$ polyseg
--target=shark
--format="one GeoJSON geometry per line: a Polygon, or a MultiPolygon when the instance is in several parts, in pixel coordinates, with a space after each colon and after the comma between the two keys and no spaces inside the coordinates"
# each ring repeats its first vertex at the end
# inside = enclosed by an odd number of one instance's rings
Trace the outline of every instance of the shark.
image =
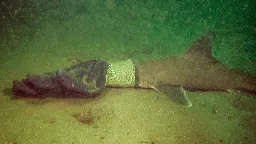
{"type": "Polygon", "coordinates": [[[131,59],[125,60],[125,64],[121,62],[111,63],[101,60],[91,60],[83,62],[75,59],[74,61],[79,63],[67,68],[61,68],[54,72],[50,72],[37,75],[29,75],[20,81],[14,80],[13,84],[12,93],[16,99],[19,95],[27,97],[40,97],[43,95],[52,95],[60,97],[75,97],[92,98],[99,94],[107,87],[133,87],[147,89],[153,89],[160,93],[168,96],[172,100],[177,103],[191,107],[192,105],[186,94],[187,90],[192,91],[213,91],[246,92],[255,95],[256,93],[256,75],[235,69],[230,68],[222,63],[212,55],[212,45],[216,36],[214,32],[208,32],[194,43],[186,52],[180,55],[163,58],[137,63],[133,63],[131,59]]]}
{"type": "Polygon", "coordinates": [[[240,92],[244,92],[256,95],[256,75],[252,73],[248,73],[237,69],[230,68],[222,63],[214,57],[212,53],[213,43],[216,36],[214,32],[209,32],[199,39],[184,53],[180,55],[176,56],[172,56],[165,58],[158,59],[136,64],[136,69],[137,77],[136,79],[137,87],[142,88],[149,88],[154,89],[161,94],[165,94],[169,96],[174,101],[181,104],[187,105],[189,108],[193,104],[188,100],[187,95],[185,90],[194,91],[217,91],[240,92]]]}

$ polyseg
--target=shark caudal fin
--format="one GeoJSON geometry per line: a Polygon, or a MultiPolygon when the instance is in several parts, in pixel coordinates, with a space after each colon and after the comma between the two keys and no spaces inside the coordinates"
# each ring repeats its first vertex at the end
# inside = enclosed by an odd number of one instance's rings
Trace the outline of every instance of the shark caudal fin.
{"type": "Polygon", "coordinates": [[[178,104],[184,105],[191,108],[192,104],[188,99],[185,91],[182,86],[170,86],[166,84],[158,84],[158,85],[151,88],[155,89],[158,93],[167,95],[172,101],[178,104]]]}
{"type": "Polygon", "coordinates": [[[212,44],[215,39],[215,33],[213,32],[207,32],[202,38],[198,40],[183,54],[183,58],[194,61],[203,61],[211,63],[219,63],[219,61],[215,58],[213,57],[212,52],[212,44]]]}

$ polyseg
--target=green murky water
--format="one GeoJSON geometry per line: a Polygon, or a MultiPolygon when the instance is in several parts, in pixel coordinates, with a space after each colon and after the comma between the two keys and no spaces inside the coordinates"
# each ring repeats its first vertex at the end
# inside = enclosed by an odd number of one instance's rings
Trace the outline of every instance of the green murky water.
{"type": "MultiPolygon", "coordinates": [[[[110,61],[126,60],[135,51],[143,52],[131,56],[134,63],[164,57],[177,55],[185,52],[194,41],[209,31],[214,31],[217,36],[213,48],[214,56],[228,66],[255,73],[256,63],[256,27],[255,23],[256,15],[254,11],[256,5],[253,0],[248,0],[239,2],[230,0],[193,1],[171,0],[142,0],[138,1],[134,0],[127,1],[115,0],[90,0],[38,1],[8,1],[4,0],[1,4],[1,44],[0,59],[1,71],[0,75],[1,81],[0,86],[2,90],[12,87],[12,80],[25,78],[27,73],[40,73],[55,70],[62,67],[67,67],[71,65],[70,59],[75,58],[82,60],[99,59],[110,61]]],[[[232,94],[224,92],[187,92],[189,98],[193,104],[193,108],[184,108],[173,103],[165,97],[152,90],[132,89],[114,89],[108,88],[98,98],[89,100],[77,99],[56,99],[52,98],[40,99],[26,99],[12,100],[8,92],[0,92],[0,143],[25,144],[40,143],[44,144],[53,143],[72,143],[76,144],[95,143],[122,143],[126,144],[145,143],[151,144],[190,143],[221,143],[242,143],[246,144],[255,142],[255,123],[256,119],[255,98],[240,94],[232,94]]]]}

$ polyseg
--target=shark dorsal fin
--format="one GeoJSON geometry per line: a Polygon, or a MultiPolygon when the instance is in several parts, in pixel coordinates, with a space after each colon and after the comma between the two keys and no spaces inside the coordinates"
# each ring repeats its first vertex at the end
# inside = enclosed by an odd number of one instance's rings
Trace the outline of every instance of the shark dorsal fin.
{"type": "Polygon", "coordinates": [[[184,53],[183,57],[189,60],[200,61],[204,61],[212,63],[218,63],[219,61],[215,58],[213,57],[212,52],[212,42],[214,41],[215,37],[215,33],[211,32],[208,32],[207,34],[200,39],[195,42],[188,50],[188,51],[184,53]]]}

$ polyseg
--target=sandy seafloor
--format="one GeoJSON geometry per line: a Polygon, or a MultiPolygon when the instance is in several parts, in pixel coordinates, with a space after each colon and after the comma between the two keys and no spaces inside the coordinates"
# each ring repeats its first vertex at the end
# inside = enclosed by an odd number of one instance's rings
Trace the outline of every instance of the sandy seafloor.
{"type": "Polygon", "coordinates": [[[101,59],[109,61],[126,60],[132,51],[148,51],[144,53],[137,53],[131,58],[135,63],[180,54],[185,51],[198,38],[210,30],[215,31],[217,35],[213,50],[214,56],[228,66],[246,71],[255,72],[255,26],[252,22],[256,15],[251,13],[256,4],[252,1],[234,2],[229,0],[225,1],[195,1],[191,2],[175,1],[138,1],[86,0],[71,1],[67,0],[61,3],[47,2],[30,2],[33,8],[24,6],[23,11],[26,15],[22,17],[23,23],[9,24],[1,29],[1,47],[0,64],[1,68],[0,77],[0,144],[132,144],[249,144],[256,141],[256,99],[252,96],[241,93],[215,92],[187,92],[188,97],[194,105],[189,108],[175,104],[166,95],[161,95],[153,90],[125,88],[107,88],[101,95],[94,99],[64,99],[56,98],[34,99],[13,99],[8,90],[12,87],[12,81],[16,79],[20,80],[30,73],[35,74],[52,71],[62,67],[69,67],[72,63],[71,59],[76,58],[84,61],[92,59],[101,59]]]}

